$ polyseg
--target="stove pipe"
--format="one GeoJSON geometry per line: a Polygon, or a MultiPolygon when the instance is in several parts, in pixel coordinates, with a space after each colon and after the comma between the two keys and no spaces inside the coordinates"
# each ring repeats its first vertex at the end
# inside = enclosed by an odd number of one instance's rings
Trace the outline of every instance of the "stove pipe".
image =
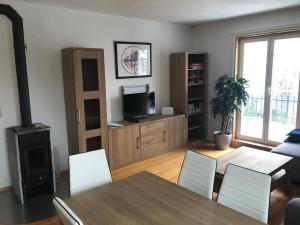
{"type": "Polygon", "coordinates": [[[19,98],[20,109],[21,115],[22,127],[28,127],[32,126],[31,112],[29,94],[28,81],[26,61],[25,48],[24,36],[23,23],[23,19],[12,7],[8,5],[0,4],[0,15],[5,15],[12,22],[13,36],[14,45],[15,59],[18,88],[19,98]]]}

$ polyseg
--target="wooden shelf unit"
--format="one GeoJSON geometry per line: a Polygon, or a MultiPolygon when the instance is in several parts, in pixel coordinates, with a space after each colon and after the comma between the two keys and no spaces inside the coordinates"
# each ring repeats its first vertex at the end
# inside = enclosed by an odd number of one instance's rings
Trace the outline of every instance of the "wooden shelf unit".
{"type": "Polygon", "coordinates": [[[207,92],[208,60],[208,53],[197,53],[183,52],[181,53],[175,53],[170,55],[170,98],[171,106],[174,107],[175,112],[187,114],[188,118],[187,122],[188,126],[187,133],[188,131],[188,141],[189,143],[195,140],[199,140],[206,139],[207,131],[207,121],[206,116],[208,102],[207,99],[207,92]]]}
{"type": "Polygon", "coordinates": [[[158,115],[144,120],[139,123],[134,123],[126,121],[117,122],[123,125],[123,127],[109,128],[109,150],[110,168],[115,169],[129,164],[138,161],[168,152],[172,150],[184,147],[187,143],[186,120],[186,116],[182,114],[176,114],[178,115],[166,116],[158,115]]]}
{"type": "Polygon", "coordinates": [[[69,153],[71,155],[103,148],[103,149],[108,150],[106,101],[105,86],[104,53],[104,49],[74,48],[62,49],[64,87],[68,135],[69,153]]]}

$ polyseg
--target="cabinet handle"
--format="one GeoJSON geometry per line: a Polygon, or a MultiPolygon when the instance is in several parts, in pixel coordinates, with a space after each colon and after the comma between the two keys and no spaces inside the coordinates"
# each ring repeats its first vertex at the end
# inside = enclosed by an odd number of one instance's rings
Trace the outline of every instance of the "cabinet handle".
{"type": "Polygon", "coordinates": [[[77,109],[77,121],[79,125],[81,123],[80,116],[80,109],[77,109]]]}
{"type": "Polygon", "coordinates": [[[164,129],[163,136],[163,140],[165,143],[166,139],[166,131],[164,129]]]}
{"type": "Polygon", "coordinates": [[[148,140],[147,144],[152,144],[158,142],[160,142],[160,139],[154,139],[149,141],[148,140]]]}
{"type": "Polygon", "coordinates": [[[147,126],[148,128],[157,126],[157,124],[148,124],[147,126]]]}
{"type": "Polygon", "coordinates": [[[140,138],[138,136],[136,139],[136,148],[139,149],[140,149],[140,145],[139,142],[140,138]]]}

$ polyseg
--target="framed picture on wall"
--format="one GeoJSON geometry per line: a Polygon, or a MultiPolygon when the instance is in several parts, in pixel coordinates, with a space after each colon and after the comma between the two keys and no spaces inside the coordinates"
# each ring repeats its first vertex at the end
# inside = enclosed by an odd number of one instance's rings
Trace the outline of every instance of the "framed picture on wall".
{"type": "Polygon", "coordinates": [[[137,42],[130,42],[114,41],[115,56],[116,78],[119,79],[131,78],[152,77],[152,64],[151,47],[151,43],[137,42]]]}

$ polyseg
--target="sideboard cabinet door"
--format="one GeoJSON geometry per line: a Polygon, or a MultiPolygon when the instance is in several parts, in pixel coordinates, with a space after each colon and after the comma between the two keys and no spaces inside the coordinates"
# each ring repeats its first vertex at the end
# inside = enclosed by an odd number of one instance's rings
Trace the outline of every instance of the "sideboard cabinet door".
{"type": "Polygon", "coordinates": [[[141,144],[139,131],[139,127],[138,125],[136,126],[131,126],[118,129],[110,129],[109,132],[109,146],[110,164],[110,168],[113,169],[117,168],[135,161],[140,160],[141,148],[141,144]]]}

